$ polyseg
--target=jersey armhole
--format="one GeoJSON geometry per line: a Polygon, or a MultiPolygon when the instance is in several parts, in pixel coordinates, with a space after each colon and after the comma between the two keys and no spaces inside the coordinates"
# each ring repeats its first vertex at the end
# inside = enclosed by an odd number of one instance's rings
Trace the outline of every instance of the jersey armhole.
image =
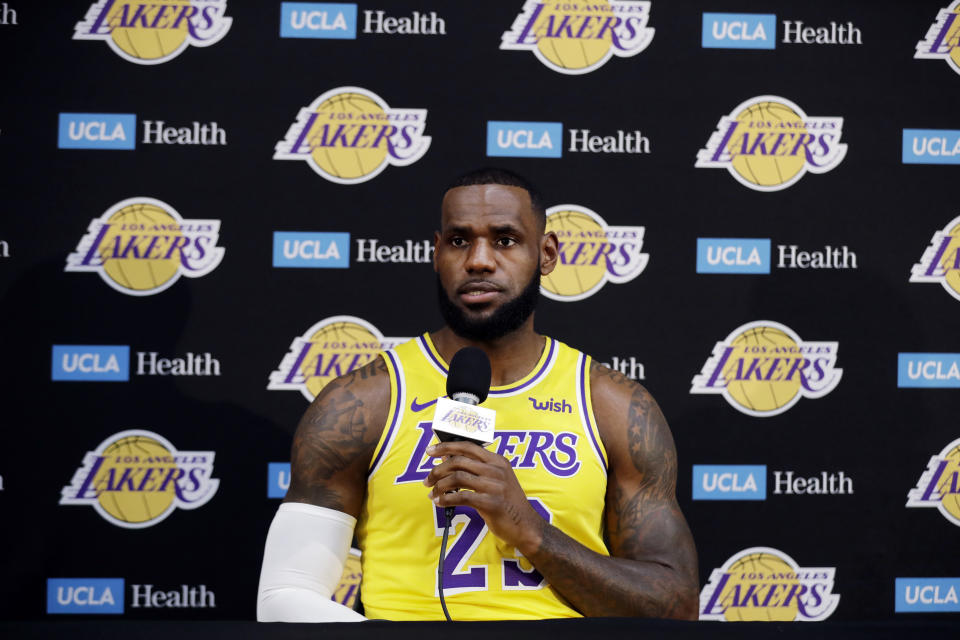
{"type": "Polygon", "coordinates": [[[593,409],[590,379],[591,357],[582,353],[579,356],[577,382],[577,400],[580,406],[580,413],[583,417],[582,420],[584,429],[594,453],[601,468],[606,473],[609,469],[606,452],[599,431],[596,418],[593,409]]]}
{"type": "Polygon", "coordinates": [[[402,411],[405,395],[402,367],[394,349],[379,353],[384,360],[387,368],[390,385],[390,402],[386,419],[380,437],[372,455],[368,473],[368,479],[377,471],[388,451],[397,431],[397,428],[402,417],[402,411]]]}

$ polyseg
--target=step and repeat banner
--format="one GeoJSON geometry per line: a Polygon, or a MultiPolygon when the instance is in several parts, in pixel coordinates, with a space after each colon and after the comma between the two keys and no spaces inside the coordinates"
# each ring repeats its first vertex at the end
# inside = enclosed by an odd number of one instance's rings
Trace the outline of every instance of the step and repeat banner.
{"type": "MultiPolygon", "coordinates": [[[[678,498],[696,539],[700,563],[700,619],[727,621],[913,620],[957,616],[960,603],[960,208],[960,1],[544,0],[451,3],[432,0],[360,0],[356,3],[90,0],[46,4],[0,1],[4,85],[0,121],[3,176],[0,260],[3,414],[0,436],[0,610],[6,619],[63,619],[82,614],[155,619],[252,619],[266,529],[289,483],[289,446],[297,420],[324,384],[405,340],[441,326],[431,259],[443,185],[461,172],[491,164],[527,175],[545,193],[549,227],[560,236],[560,265],[542,284],[537,329],[591,354],[651,390],[671,424],[679,452],[678,498]]],[[[336,599],[356,598],[355,555],[336,599]]]]}

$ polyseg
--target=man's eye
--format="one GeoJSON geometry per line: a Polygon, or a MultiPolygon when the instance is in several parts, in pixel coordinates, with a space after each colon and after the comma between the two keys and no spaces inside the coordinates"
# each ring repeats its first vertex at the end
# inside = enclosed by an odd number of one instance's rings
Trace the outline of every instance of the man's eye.
{"type": "Polygon", "coordinates": [[[516,239],[509,237],[503,237],[498,240],[498,244],[503,247],[507,247],[512,246],[516,244],[516,239]]]}
{"type": "Polygon", "coordinates": [[[455,237],[450,239],[450,244],[455,247],[461,247],[466,245],[465,239],[460,237],[455,237]]]}

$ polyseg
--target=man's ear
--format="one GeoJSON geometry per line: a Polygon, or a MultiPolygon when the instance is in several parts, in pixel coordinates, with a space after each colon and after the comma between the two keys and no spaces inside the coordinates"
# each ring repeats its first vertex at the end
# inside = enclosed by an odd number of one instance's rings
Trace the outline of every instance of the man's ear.
{"type": "Polygon", "coordinates": [[[556,266],[559,254],[559,239],[554,231],[549,231],[544,233],[541,245],[541,254],[540,267],[541,275],[545,276],[550,274],[554,270],[556,266]]]}

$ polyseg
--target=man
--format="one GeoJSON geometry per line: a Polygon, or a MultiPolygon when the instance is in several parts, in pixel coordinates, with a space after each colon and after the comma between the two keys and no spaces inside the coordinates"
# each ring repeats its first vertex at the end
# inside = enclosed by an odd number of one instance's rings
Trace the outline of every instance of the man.
{"type": "Polygon", "coordinates": [[[368,617],[391,619],[442,619],[437,572],[445,507],[456,507],[443,578],[449,613],[456,620],[610,616],[635,616],[696,619],[698,603],[697,561],[693,540],[675,497],[676,455],[671,433],[656,403],[643,387],[563,344],[533,331],[540,277],[554,270],[560,253],[557,235],[546,231],[542,198],[522,177],[500,169],[482,169],[458,178],[443,196],[441,228],[434,239],[439,302],[446,326],[395,348],[369,364],[329,383],[306,411],[293,440],[291,485],[268,535],[258,603],[258,619],[296,621],[362,619],[328,599],[337,582],[355,525],[363,560],[362,600],[368,617]],[[465,346],[479,346],[491,359],[491,394],[483,405],[497,410],[497,440],[487,449],[470,442],[438,443],[430,428],[435,398],[443,396],[448,361],[465,346]]]}

